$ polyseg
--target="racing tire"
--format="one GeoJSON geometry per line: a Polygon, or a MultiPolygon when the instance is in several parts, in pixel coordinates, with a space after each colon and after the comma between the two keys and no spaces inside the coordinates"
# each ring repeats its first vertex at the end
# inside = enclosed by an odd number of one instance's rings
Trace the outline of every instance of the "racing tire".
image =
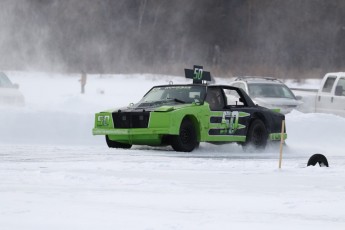
{"type": "Polygon", "coordinates": [[[184,119],[181,124],[180,128],[179,135],[175,135],[171,137],[171,145],[174,150],[178,152],[190,152],[194,150],[197,147],[198,143],[197,138],[197,134],[194,126],[191,120],[187,119],[184,119]]]}
{"type": "Polygon", "coordinates": [[[243,145],[243,149],[246,151],[252,150],[264,150],[266,147],[268,140],[268,134],[267,130],[263,121],[259,119],[255,119],[251,124],[247,133],[247,136],[246,141],[243,145]]]}
{"type": "Polygon", "coordinates": [[[110,140],[107,134],[106,136],[106,142],[109,148],[116,148],[129,149],[133,146],[131,144],[127,144],[114,141],[110,140]]]}
{"type": "Polygon", "coordinates": [[[308,161],[307,166],[312,166],[310,165],[315,166],[317,163],[321,166],[319,167],[329,167],[329,165],[327,159],[324,155],[320,154],[315,154],[311,156],[308,161]]]}

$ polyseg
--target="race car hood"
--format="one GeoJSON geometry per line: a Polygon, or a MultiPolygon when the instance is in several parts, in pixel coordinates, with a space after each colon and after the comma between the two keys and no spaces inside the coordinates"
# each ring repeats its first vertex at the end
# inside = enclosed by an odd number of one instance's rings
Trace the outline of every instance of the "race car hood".
{"type": "Polygon", "coordinates": [[[143,103],[139,104],[140,103],[136,104],[130,106],[112,109],[105,112],[111,112],[109,113],[116,112],[140,112],[144,111],[151,112],[155,111],[156,112],[169,112],[175,110],[193,106],[194,106],[198,105],[194,103],[189,104],[191,103],[186,104],[176,103],[172,102],[174,103],[157,104],[153,103],[145,103],[143,106],[143,103]]]}

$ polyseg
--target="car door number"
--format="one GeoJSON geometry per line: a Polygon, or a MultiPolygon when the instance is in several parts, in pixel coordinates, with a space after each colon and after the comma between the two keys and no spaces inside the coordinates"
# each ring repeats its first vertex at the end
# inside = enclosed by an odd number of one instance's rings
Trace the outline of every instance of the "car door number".
{"type": "Polygon", "coordinates": [[[235,133],[239,126],[239,112],[237,111],[223,111],[222,116],[211,116],[210,119],[211,126],[218,126],[216,127],[218,128],[214,127],[209,130],[209,135],[231,135],[235,133]]]}

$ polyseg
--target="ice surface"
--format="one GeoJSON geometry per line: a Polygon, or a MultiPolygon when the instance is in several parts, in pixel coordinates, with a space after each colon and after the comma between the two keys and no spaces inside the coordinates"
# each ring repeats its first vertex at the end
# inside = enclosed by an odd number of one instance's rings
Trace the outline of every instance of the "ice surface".
{"type": "Polygon", "coordinates": [[[80,95],[79,75],[9,72],[11,80],[19,84],[27,102],[24,108],[1,107],[0,112],[1,120],[0,133],[0,229],[83,229],[228,229],[325,229],[345,229],[345,118],[324,114],[306,114],[294,111],[286,116],[288,139],[284,151],[283,169],[278,169],[278,146],[272,146],[262,153],[244,153],[238,144],[229,144],[220,146],[201,144],[199,149],[191,153],[176,153],[169,147],[156,148],[143,146],[137,146],[130,150],[107,149],[104,137],[92,136],[93,117],[95,112],[136,102],[155,84],[167,84],[171,79],[176,83],[185,83],[184,78],[152,75],[89,75],[85,95],[80,95]],[[330,168],[305,167],[309,157],[316,152],[322,153],[328,157],[330,168]]]}

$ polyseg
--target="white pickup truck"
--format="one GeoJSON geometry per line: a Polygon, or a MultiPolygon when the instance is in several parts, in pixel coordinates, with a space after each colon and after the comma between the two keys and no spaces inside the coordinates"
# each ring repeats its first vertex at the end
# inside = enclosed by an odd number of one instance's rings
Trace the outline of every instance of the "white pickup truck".
{"type": "Polygon", "coordinates": [[[337,73],[327,73],[324,77],[322,81],[319,89],[307,89],[291,88],[295,95],[302,99],[304,103],[300,108],[301,112],[310,112],[329,113],[339,115],[345,117],[345,72],[339,72],[337,73]]]}

